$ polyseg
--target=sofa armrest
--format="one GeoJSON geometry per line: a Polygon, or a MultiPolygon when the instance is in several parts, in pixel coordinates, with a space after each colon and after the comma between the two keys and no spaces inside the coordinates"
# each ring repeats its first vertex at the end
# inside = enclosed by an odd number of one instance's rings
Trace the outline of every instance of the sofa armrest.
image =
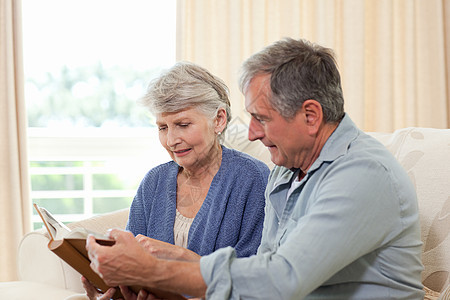
{"type": "MultiPolygon", "coordinates": [[[[19,246],[18,259],[18,266],[19,280],[35,282],[46,284],[80,293],[84,292],[80,279],[81,275],[52,252],[47,247],[49,240],[47,233],[42,229],[26,234],[23,238],[19,246]]],[[[116,211],[96,216],[76,222],[68,224],[69,228],[83,227],[87,229],[101,233],[105,233],[109,228],[119,228],[124,229],[127,224],[129,208],[116,211]]]]}
{"type": "Polygon", "coordinates": [[[61,288],[65,288],[64,272],[62,262],[58,257],[47,248],[47,245],[49,241],[48,235],[42,230],[38,230],[25,235],[21,241],[18,251],[18,272],[19,280],[24,281],[30,281],[53,285],[61,288]]]}

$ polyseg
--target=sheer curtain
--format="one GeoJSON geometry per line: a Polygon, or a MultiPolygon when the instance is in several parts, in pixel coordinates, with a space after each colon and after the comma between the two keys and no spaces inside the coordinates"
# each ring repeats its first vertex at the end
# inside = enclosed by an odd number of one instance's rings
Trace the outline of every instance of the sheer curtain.
{"type": "Polygon", "coordinates": [[[23,91],[22,43],[21,38],[21,2],[13,0],[0,0],[0,128],[0,222],[0,281],[8,281],[17,279],[16,264],[17,248],[23,234],[31,230],[29,192],[29,182],[27,169],[28,165],[26,150],[26,116],[23,91]]]}
{"type": "Polygon", "coordinates": [[[261,0],[198,0],[184,1],[180,0],[178,4],[179,14],[177,59],[189,60],[202,65],[224,79],[231,89],[233,116],[245,118],[243,99],[237,87],[237,75],[240,64],[249,56],[263,47],[283,37],[304,38],[335,49],[341,73],[347,111],[360,128],[367,131],[392,131],[403,127],[416,126],[442,128],[450,128],[450,70],[450,5],[448,0],[405,0],[401,1],[381,0],[285,0],[281,1],[261,0]]]}

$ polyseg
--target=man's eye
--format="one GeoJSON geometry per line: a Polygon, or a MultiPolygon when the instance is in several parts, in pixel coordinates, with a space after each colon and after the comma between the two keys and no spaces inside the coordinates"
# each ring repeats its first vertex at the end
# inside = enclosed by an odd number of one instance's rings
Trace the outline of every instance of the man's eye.
{"type": "Polygon", "coordinates": [[[162,131],[167,129],[167,127],[165,126],[161,126],[157,128],[159,129],[157,130],[162,131]]]}
{"type": "Polygon", "coordinates": [[[253,116],[253,117],[258,123],[263,124],[264,124],[264,120],[261,119],[257,117],[253,116]]]}

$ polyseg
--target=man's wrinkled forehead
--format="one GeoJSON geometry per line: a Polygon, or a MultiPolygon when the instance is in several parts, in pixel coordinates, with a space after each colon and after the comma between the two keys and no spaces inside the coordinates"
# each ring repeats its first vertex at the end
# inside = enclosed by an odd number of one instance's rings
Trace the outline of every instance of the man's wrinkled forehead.
{"type": "Polygon", "coordinates": [[[263,75],[258,75],[252,78],[249,82],[244,91],[245,99],[245,106],[246,110],[250,113],[257,113],[262,110],[274,110],[270,103],[269,99],[271,95],[270,84],[270,74],[265,74],[263,75]]]}

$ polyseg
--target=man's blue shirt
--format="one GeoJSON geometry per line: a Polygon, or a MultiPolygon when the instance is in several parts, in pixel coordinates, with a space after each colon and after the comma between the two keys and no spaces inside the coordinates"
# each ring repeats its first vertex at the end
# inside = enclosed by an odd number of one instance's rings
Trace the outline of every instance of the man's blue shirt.
{"type": "Polygon", "coordinates": [[[266,190],[265,218],[262,239],[257,255],[247,258],[237,258],[231,246],[201,258],[201,272],[208,287],[207,299],[423,299],[421,272],[423,268],[421,261],[421,243],[417,200],[414,187],[403,168],[382,144],[358,129],[346,115],[324,146],[318,158],[288,198],[288,192],[295,177],[295,171],[277,166],[272,170],[266,190]]]}

